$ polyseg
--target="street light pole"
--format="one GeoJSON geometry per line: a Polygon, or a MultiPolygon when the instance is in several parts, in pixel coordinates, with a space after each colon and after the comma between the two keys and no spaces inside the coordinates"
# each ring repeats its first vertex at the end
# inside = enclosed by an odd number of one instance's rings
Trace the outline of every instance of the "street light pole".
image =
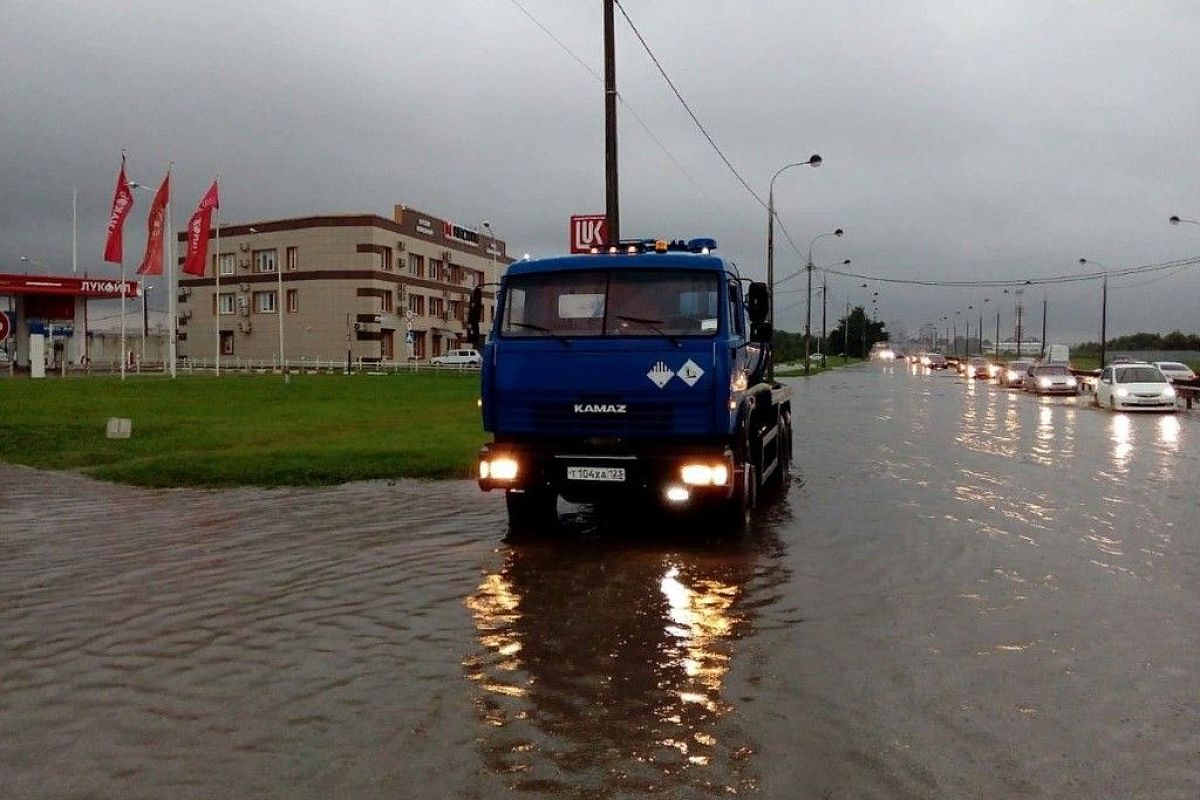
{"type": "Polygon", "coordinates": [[[805,336],[805,347],[804,352],[805,356],[804,373],[807,377],[810,373],[810,366],[809,362],[811,333],[811,306],[813,259],[812,253],[814,244],[818,239],[834,236],[839,238],[844,235],[843,229],[838,228],[833,231],[817,235],[810,242],[806,264],[807,278],[807,290],[805,336]]]}
{"type": "MultiPolygon", "coordinates": [[[[1102,288],[1102,310],[1101,329],[1100,352],[1100,368],[1104,369],[1106,358],[1106,332],[1107,310],[1107,274],[1105,274],[1103,279],[1102,288]]],[[[1089,264],[1100,267],[1102,271],[1105,269],[1104,265],[1086,258],[1079,258],[1079,264],[1084,265],[1089,264]]]]}
{"type": "MultiPolygon", "coordinates": [[[[774,213],[773,193],[774,181],[785,171],[796,166],[804,166],[819,167],[823,161],[820,155],[814,153],[807,161],[790,163],[782,167],[774,173],[769,183],[768,204],[767,267],[768,305],[768,321],[773,327],[774,323],[774,272],[773,263],[775,211],[774,213]]],[[[768,364],[767,373],[767,379],[773,382],[774,374],[773,357],[768,364]]]]}

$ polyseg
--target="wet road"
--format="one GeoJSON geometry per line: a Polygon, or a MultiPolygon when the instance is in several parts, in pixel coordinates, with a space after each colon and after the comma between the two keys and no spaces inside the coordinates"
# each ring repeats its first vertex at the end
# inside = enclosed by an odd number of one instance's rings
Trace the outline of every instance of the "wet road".
{"type": "Polygon", "coordinates": [[[322,490],[146,491],[0,466],[0,795],[9,798],[166,797],[375,798],[608,797],[931,798],[1196,798],[1200,792],[1200,413],[1146,417],[1096,411],[1073,400],[1044,400],[898,367],[857,367],[798,383],[797,481],[785,501],[763,512],[744,541],[693,541],[638,519],[607,527],[584,509],[569,509],[560,538],[518,547],[505,544],[503,500],[464,483],[369,483],[322,490]]]}

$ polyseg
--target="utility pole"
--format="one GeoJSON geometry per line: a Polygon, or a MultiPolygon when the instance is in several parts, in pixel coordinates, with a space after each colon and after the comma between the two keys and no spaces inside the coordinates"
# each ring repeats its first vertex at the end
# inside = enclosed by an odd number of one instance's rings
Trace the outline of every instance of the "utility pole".
{"type": "Polygon", "coordinates": [[[614,243],[620,242],[617,142],[617,125],[614,26],[614,0],[604,0],[604,45],[605,121],[606,212],[609,242],[614,243]]]}
{"type": "Polygon", "coordinates": [[[1000,351],[999,347],[1000,341],[1000,323],[1001,313],[997,310],[996,319],[995,351],[995,358],[998,360],[1000,351]]]}
{"type": "MultiPolygon", "coordinates": [[[[825,349],[828,350],[827,333],[827,278],[823,272],[822,295],[822,333],[821,340],[825,345],[825,349]]],[[[824,360],[822,360],[822,367],[824,364],[824,360]]]]}
{"type": "Polygon", "coordinates": [[[1043,304],[1042,335],[1041,340],[1041,347],[1040,358],[1044,360],[1046,348],[1047,322],[1047,313],[1048,301],[1044,297],[1043,304]]]}
{"type": "Polygon", "coordinates": [[[1105,365],[1106,349],[1106,326],[1107,304],[1107,275],[1103,278],[1102,299],[1102,322],[1100,348],[1100,368],[1103,369],[1105,365]]]}
{"type": "Polygon", "coordinates": [[[1023,311],[1022,298],[1023,290],[1019,289],[1016,292],[1017,303],[1016,304],[1016,333],[1017,343],[1016,358],[1020,359],[1021,355],[1022,335],[1022,325],[1023,311]]]}

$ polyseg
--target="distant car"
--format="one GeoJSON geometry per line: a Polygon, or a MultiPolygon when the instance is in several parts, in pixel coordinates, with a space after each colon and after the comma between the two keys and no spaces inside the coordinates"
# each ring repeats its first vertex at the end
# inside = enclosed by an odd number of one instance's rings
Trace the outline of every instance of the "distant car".
{"type": "Polygon", "coordinates": [[[1036,365],[1029,369],[1022,389],[1037,394],[1063,394],[1076,395],[1079,390],[1079,382],[1065,365],[1036,365]]]}
{"type": "Polygon", "coordinates": [[[459,349],[448,351],[446,354],[429,359],[431,364],[437,366],[455,366],[480,367],[482,359],[479,352],[473,349],[459,349]]]}
{"type": "Polygon", "coordinates": [[[971,357],[967,362],[966,375],[971,378],[987,380],[990,377],[988,369],[989,363],[984,357],[971,357]]]}
{"type": "Polygon", "coordinates": [[[1126,364],[1111,364],[1104,368],[1096,388],[1096,404],[1115,410],[1151,410],[1176,411],[1176,392],[1167,378],[1157,366],[1144,363],[1126,364]]]}
{"type": "Polygon", "coordinates": [[[826,360],[825,354],[821,353],[812,353],[809,357],[809,361],[813,363],[823,364],[826,360]]]}
{"type": "Polygon", "coordinates": [[[1188,382],[1192,381],[1196,378],[1196,374],[1188,365],[1181,362],[1161,361],[1157,361],[1152,364],[1159,368],[1168,379],[1173,382],[1182,381],[1188,382]]]}
{"type": "Polygon", "coordinates": [[[1010,388],[1019,388],[1023,386],[1029,369],[1033,366],[1033,362],[1028,360],[1019,360],[1008,363],[1001,371],[998,376],[998,385],[1010,388]]]}
{"type": "Polygon", "coordinates": [[[922,359],[922,363],[930,369],[946,369],[950,366],[945,356],[935,353],[928,353],[922,359]]]}

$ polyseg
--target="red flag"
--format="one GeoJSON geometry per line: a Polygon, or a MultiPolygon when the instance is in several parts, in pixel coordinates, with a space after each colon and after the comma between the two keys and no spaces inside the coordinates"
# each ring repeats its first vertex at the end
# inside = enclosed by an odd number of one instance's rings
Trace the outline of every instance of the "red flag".
{"type": "Polygon", "coordinates": [[[125,159],[123,155],[121,168],[117,181],[107,232],[107,236],[104,254],[104,260],[112,263],[120,263],[123,259],[122,236],[124,222],[134,203],[133,195],[125,174],[125,159]]]}
{"type": "Polygon", "coordinates": [[[152,275],[161,275],[163,271],[163,262],[162,258],[165,211],[169,198],[169,183],[170,173],[165,177],[153,200],[148,219],[148,235],[145,255],[142,264],[137,270],[137,274],[152,275]]]}
{"type": "Polygon", "coordinates": [[[213,208],[219,208],[218,186],[215,180],[188,222],[186,260],[181,271],[188,274],[203,276],[206,270],[207,250],[213,208]]]}

